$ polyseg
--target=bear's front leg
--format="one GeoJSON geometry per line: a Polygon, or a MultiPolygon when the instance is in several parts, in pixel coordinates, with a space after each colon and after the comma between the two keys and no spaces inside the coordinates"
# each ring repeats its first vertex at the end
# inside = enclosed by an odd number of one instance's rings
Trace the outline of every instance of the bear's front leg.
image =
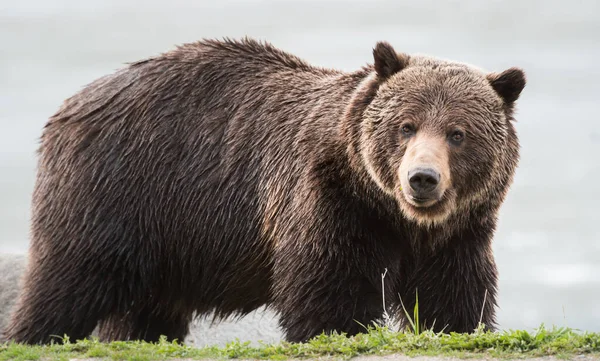
{"type": "Polygon", "coordinates": [[[313,193],[309,197],[299,200],[296,207],[290,207],[286,222],[277,227],[278,235],[275,241],[272,292],[273,305],[280,317],[280,324],[288,341],[302,342],[322,333],[341,332],[352,335],[365,331],[365,327],[381,317],[383,312],[379,269],[376,273],[372,263],[376,263],[376,243],[369,238],[370,232],[360,232],[360,213],[348,197],[345,202],[329,202],[323,197],[318,198],[313,193]]]}
{"type": "MultiPolygon", "coordinates": [[[[412,317],[415,304],[418,298],[418,308],[421,330],[431,329],[435,332],[473,332],[481,321],[489,331],[496,327],[495,317],[497,278],[497,271],[491,248],[491,227],[473,227],[470,229],[450,238],[447,243],[422,260],[415,268],[400,290],[399,294],[409,316],[412,317]]],[[[396,306],[401,317],[405,316],[399,301],[396,306]]]]}
{"type": "Polygon", "coordinates": [[[365,331],[365,327],[382,316],[381,290],[360,273],[358,269],[350,264],[343,252],[337,252],[324,248],[326,244],[312,244],[310,239],[307,244],[285,245],[278,249],[274,277],[274,305],[280,316],[280,324],[288,341],[295,342],[303,342],[323,332],[328,333],[335,331],[352,335],[365,331]]]}

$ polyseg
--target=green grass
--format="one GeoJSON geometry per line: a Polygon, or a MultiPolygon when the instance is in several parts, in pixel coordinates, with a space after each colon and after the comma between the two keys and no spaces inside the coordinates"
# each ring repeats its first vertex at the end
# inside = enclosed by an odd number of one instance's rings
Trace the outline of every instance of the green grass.
{"type": "Polygon", "coordinates": [[[477,357],[522,358],[549,355],[564,357],[580,354],[592,354],[600,356],[600,333],[580,332],[566,328],[545,329],[543,326],[533,332],[518,330],[493,333],[480,331],[470,334],[436,334],[430,331],[419,333],[412,331],[393,332],[384,327],[373,327],[366,333],[347,338],[343,335],[320,335],[306,343],[294,343],[262,344],[254,347],[248,343],[233,342],[223,347],[212,347],[196,348],[172,343],[162,340],[157,343],[133,342],[115,342],[106,344],[95,340],[86,340],[73,343],[66,339],[62,343],[45,346],[28,346],[11,343],[0,345],[0,360],[68,360],[72,358],[100,358],[110,360],[167,360],[180,358],[191,359],[261,359],[282,360],[291,358],[298,359],[329,357],[344,359],[359,355],[381,355],[393,353],[407,354],[412,356],[421,355],[451,356],[468,358],[477,357]]]}

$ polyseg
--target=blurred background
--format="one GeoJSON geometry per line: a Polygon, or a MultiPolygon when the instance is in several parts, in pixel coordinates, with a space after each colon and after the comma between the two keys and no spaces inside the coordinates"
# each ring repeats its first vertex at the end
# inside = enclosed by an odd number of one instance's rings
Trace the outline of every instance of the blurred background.
{"type": "MultiPolygon", "coordinates": [[[[529,82],[518,103],[517,126],[522,146],[522,156],[515,182],[503,208],[494,244],[500,276],[499,321],[501,328],[533,329],[542,323],[600,332],[600,123],[598,107],[600,100],[600,1],[522,0],[485,1],[473,0],[454,1],[296,0],[273,1],[125,0],[0,0],[0,254],[25,254],[27,250],[30,199],[36,171],[36,149],[43,125],[65,99],[88,83],[131,62],[171,49],[174,45],[206,38],[251,36],[265,40],[312,63],[350,71],[372,61],[371,50],[377,40],[388,40],[398,51],[427,54],[474,64],[490,71],[500,71],[515,65],[525,69],[529,82]]],[[[197,322],[191,343],[222,343],[234,338],[274,341],[280,337],[273,314],[258,312],[241,321],[210,329],[208,323],[197,322]]]]}

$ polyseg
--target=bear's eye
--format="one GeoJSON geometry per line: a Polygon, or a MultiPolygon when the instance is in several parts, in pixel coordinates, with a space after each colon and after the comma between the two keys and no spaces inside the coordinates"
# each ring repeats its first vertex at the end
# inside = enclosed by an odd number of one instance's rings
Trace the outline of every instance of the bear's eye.
{"type": "Polygon", "coordinates": [[[455,130],[450,134],[450,138],[451,142],[457,145],[461,143],[464,139],[465,135],[464,132],[463,132],[459,130],[455,130]]]}
{"type": "Polygon", "coordinates": [[[401,129],[403,134],[406,136],[412,136],[415,132],[415,130],[413,126],[409,124],[404,124],[401,129]]]}

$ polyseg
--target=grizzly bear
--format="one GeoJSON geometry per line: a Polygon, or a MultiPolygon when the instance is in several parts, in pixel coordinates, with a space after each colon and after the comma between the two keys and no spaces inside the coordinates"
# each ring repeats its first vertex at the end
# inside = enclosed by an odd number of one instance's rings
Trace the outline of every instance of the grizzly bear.
{"type": "Polygon", "coordinates": [[[513,122],[513,107],[526,83],[523,71],[514,68],[491,74],[465,64],[397,52],[386,42],[377,43],[373,51],[374,63],[351,73],[317,67],[265,43],[249,39],[190,43],[159,56],[136,62],[111,75],[100,78],[69,99],[48,122],[41,137],[37,182],[33,193],[30,260],[23,291],[4,337],[23,343],[46,343],[56,336],[69,335],[71,339],[86,338],[98,324],[101,340],[158,339],[160,335],[183,341],[193,316],[214,312],[216,318],[246,314],[264,305],[276,310],[288,341],[304,341],[323,332],[359,333],[383,315],[382,296],[389,311],[401,316],[400,303],[411,309],[418,298],[421,326],[436,331],[472,332],[480,322],[494,329],[497,276],[491,245],[499,208],[512,181],[520,150],[513,122]],[[385,286],[380,280],[387,269],[385,286]]]}

